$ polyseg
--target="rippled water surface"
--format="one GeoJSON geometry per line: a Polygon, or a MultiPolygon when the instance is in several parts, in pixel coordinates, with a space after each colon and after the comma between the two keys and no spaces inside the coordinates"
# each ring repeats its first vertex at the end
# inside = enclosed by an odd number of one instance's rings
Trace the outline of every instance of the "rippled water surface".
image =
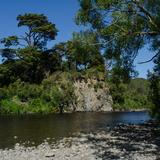
{"type": "Polygon", "coordinates": [[[9,116],[1,116],[0,119],[0,148],[8,148],[13,147],[15,143],[21,143],[31,141],[29,142],[34,142],[35,144],[39,144],[45,140],[47,138],[57,140],[61,138],[69,136],[77,132],[89,132],[99,130],[103,130],[107,129],[108,125],[115,125],[119,123],[128,123],[137,124],[142,123],[149,120],[150,118],[149,114],[146,112],[111,112],[109,113],[78,113],[58,115],[44,115],[46,116],[39,115],[19,116],[21,117],[9,116]]]}

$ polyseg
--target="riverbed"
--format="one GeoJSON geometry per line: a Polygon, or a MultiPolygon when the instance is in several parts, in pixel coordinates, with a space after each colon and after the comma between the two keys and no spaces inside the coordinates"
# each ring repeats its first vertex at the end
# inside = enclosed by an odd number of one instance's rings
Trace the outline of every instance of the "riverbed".
{"type": "Polygon", "coordinates": [[[159,122],[153,121],[147,112],[109,112],[107,113],[80,113],[57,115],[44,115],[46,116],[39,115],[17,116],[0,116],[0,160],[160,160],[160,127],[159,122]]]}
{"type": "Polygon", "coordinates": [[[14,147],[16,143],[20,144],[24,144],[27,146],[35,146],[39,145],[44,142],[47,138],[49,142],[52,143],[81,132],[88,134],[88,133],[95,132],[107,131],[109,126],[113,127],[120,123],[127,124],[141,124],[151,119],[147,112],[118,112],[96,113],[92,113],[81,113],[65,114],[61,115],[57,114],[49,115],[36,115],[14,116],[0,116],[0,149],[10,148],[14,147]]]}

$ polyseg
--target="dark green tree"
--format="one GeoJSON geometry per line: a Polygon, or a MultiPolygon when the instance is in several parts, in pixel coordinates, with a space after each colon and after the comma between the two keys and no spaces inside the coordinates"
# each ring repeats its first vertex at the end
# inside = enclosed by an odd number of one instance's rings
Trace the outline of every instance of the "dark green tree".
{"type": "Polygon", "coordinates": [[[149,97],[153,104],[152,110],[152,114],[157,118],[160,118],[160,56],[159,56],[154,60],[155,66],[152,73],[151,72],[148,74],[148,78],[150,82],[150,88],[149,97]]]}
{"type": "Polygon", "coordinates": [[[18,23],[18,27],[23,27],[21,26],[27,27],[27,29],[23,36],[10,36],[2,39],[0,43],[4,45],[4,48],[0,50],[1,55],[3,59],[3,63],[4,64],[0,65],[1,74],[0,78],[3,83],[0,84],[2,85],[6,84],[7,85],[18,79],[32,83],[40,83],[43,79],[45,77],[53,72],[58,69],[58,57],[55,55],[53,50],[49,50],[45,47],[47,47],[47,42],[54,40],[56,35],[57,35],[57,30],[55,26],[55,24],[51,23],[45,15],[41,14],[35,14],[27,13],[29,14],[20,15],[17,17],[18,23]]]}
{"type": "Polygon", "coordinates": [[[57,30],[54,23],[50,22],[46,16],[42,14],[37,14],[27,13],[23,15],[19,15],[17,18],[18,23],[18,27],[27,27],[27,30],[24,35],[20,36],[10,36],[6,38],[2,39],[1,43],[4,43],[5,47],[7,47],[15,45],[31,47],[36,47],[41,49],[45,47],[46,47],[48,41],[54,40],[56,35],[57,35],[57,30]]]}
{"type": "MultiPolygon", "coordinates": [[[[151,46],[158,47],[159,40],[158,38],[159,34],[160,14],[160,3],[158,0],[152,1],[154,0],[118,0],[120,1],[114,0],[80,0],[80,8],[77,14],[76,19],[78,24],[83,24],[87,26],[91,26],[100,38],[100,42],[104,47],[107,51],[108,54],[110,54],[109,52],[111,49],[113,55],[118,50],[123,57],[130,56],[130,62],[134,62],[133,61],[137,54],[139,49],[145,45],[143,44],[150,43],[151,46]]],[[[158,50],[149,61],[153,60],[160,52],[158,50]]]]}
{"type": "Polygon", "coordinates": [[[103,70],[104,72],[104,61],[103,56],[102,56],[100,51],[100,47],[98,44],[92,46],[88,44],[95,43],[97,43],[97,37],[93,33],[89,31],[84,31],[86,32],[74,33],[73,34],[73,38],[70,40],[66,42],[58,44],[54,48],[55,51],[62,61],[62,66],[63,70],[81,71],[84,70],[91,68],[95,68],[94,67],[102,71],[103,70]]]}

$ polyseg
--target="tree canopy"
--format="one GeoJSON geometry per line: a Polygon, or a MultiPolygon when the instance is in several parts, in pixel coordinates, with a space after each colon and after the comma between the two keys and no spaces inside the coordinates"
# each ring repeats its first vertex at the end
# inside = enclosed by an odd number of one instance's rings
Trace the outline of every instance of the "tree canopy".
{"type": "Polygon", "coordinates": [[[127,80],[131,78],[134,72],[134,68],[133,63],[138,53],[139,49],[145,46],[146,44],[150,46],[150,50],[153,51],[153,55],[151,59],[140,62],[141,64],[146,63],[152,61],[155,63],[155,67],[153,73],[148,76],[151,82],[151,94],[150,96],[155,106],[155,110],[159,116],[159,101],[160,97],[159,92],[159,76],[160,67],[159,69],[160,43],[160,33],[159,29],[160,25],[160,0],[79,0],[80,8],[76,16],[76,20],[77,24],[86,25],[94,32],[98,35],[99,39],[99,43],[104,49],[106,54],[105,57],[108,60],[113,61],[112,69],[112,79],[118,84],[117,89],[119,88],[121,79],[120,77],[127,80]]]}
{"type": "Polygon", "coordinates": [[[38,14],[26,13],[27,14],[17,16],[18,26],[19,27],[27,27],[27,31],[24,34],[24,35],[17,37],[19,36],[10,36],[6,38],[2,39],[1,43],[3,43],[5,47],[17,46],[21,46],[26,47],[24,46],[31,47],[36,47],[42,49],[45,47],[46,47],[48,41],[54,40],[57,34],[57,30],[54,23],[50,22],[46,16],[42,14],[38,14]]]}
{"type": "Polygon", "coordinates": [[[151,60],[155,58],[159,53],[159,36],[160,14],[160,2],[157,0],[117,0],[79,0],[80,4],[80,8],[77,14],[76,19],[78,24],[82,24],[86,25],[90,24],[93,30],[99,35],[100,41],[105,48],[110,51],[115,55],[117,51],[122,53],[120,54],[125,54],[130,55],[131,61],[135,58],[137,54],[139,49],[145,45],[143,44],[149,43],[151,48],[155,50],[155,54],[151,60]]]}

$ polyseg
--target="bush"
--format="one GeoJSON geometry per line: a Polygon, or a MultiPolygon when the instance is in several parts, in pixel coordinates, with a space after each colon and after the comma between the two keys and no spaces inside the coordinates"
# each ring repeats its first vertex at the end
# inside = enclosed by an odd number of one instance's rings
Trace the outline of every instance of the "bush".
{"type": "Polygon", "coordinates": [[[26,105],[24,104],[22,104],[13,100],[7,99],[3,99],[5,100],[1,100],[0,103],[0,113],[3,114],[23,114],[27,112],[26,107],[26,105]]]}
{"type": "Polygon", "coordinates": [[[149,88],[149,84],[147,80],[139,78],[135,79],[133,79],[129,84],[125,84],[121,83],[117,85],[112,83],[110,84],[111,92],[114,104],[113,107],[116,110],[128,110],[145,109],[150,109],[152,105],[152,104],[148,98],[149,88]]]}
{"type": "Polygon", "coordinates": [[[75,100],[74,90],[70,75],[65,73],[66,77],[59,75],[59,77],[48,77],[50,78],[44,80],[40,85],[30,84],[18,80],[7,87],[5,88],[0,88],[0,113],[5,114],[14,114],[35,113],[46,113],[63,112],[64,110],[68,110],[68,108],[75,100]],[[56,80],[54,79],[57,78],[56,80]]]}
{"type": "Polygon", "coordinates": [[[160,76],[154,73],[155,74],[151,74],[151,72],[148,76],[150,84],[149,98],[152,102],[153,106],[152,104],[151,112],[152,116],[158,119],[160,119],[160,76]]]}

